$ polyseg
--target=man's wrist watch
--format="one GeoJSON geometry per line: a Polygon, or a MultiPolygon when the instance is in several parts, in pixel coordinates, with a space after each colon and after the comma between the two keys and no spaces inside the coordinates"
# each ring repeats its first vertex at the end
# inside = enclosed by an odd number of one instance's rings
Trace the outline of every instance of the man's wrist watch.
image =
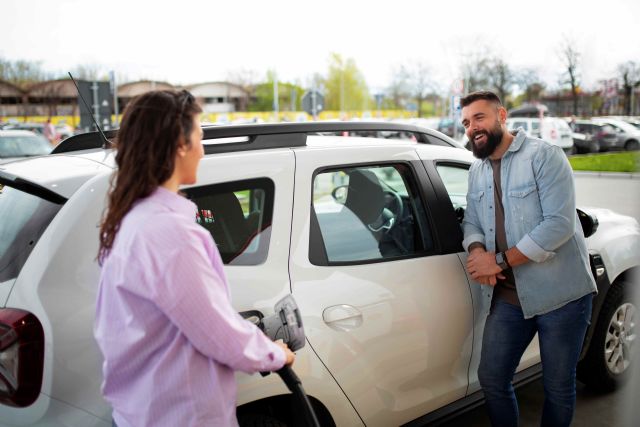
{"type": "Polygon", "coordinates": [[[495,256],[496,264],[503,270],[510,268],[505,252],[497,252],[495,256]]]}

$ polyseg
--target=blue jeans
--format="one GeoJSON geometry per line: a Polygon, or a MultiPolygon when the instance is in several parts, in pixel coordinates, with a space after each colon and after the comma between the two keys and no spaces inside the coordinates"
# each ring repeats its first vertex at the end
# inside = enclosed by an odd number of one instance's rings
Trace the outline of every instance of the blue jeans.
{"type": "Polygon", "coordinates": [[[518,406],[512,383],[515,370],[525,350],[537,332],[539,337],[542,365],[543,384],[545,397],[541,423],[542,427],[553,426],[569,426],[573,417],[575,406],[575,373],[585,334],[590,321],[593,295],[589,294],[551,312],[525,320],[521,308],[499,300],[495,301],[486,322],[484,333],[478,377],[486,399],[486,405],[492,425],[498,427],[518,426],[518,406]]]}

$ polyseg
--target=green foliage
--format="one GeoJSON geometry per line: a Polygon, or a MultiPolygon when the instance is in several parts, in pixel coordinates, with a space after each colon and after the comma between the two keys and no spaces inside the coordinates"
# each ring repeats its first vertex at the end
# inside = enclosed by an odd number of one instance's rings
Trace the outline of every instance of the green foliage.
{"type": "Polygon", "coordinates": [[[369,91],[363,76],[357,67],[354,60],[350,58],[345,60],[338,53],[332,53],[330,57],[328,75],[324,81],[325,91],[325,110],[332,110],[348,111],[359,110],[368,110],[376,106],[371,98],[369,91]]]}
{"type": "MultiPolygon", "coordinates": [[[[254,86],[253,98],[247,110],[254,112],[257,111],[273,111],[274,105],[274,91],[275,73],[270,70],[267,74],[267,81],[254,86]]],[[[291,83],[278,81],[278,97],[279,111],[301,111],[301,99],[305,89],[297,85],[291,83]]]]}
{"type": "Polygon", "coordinates": [[[573,169],[577,171],[592,171],[615,172],[640,172],[640,152],[622,152],[620,153],[594,154],[589,155],[573,156],[569,157],[569,161],[573,169]]]}

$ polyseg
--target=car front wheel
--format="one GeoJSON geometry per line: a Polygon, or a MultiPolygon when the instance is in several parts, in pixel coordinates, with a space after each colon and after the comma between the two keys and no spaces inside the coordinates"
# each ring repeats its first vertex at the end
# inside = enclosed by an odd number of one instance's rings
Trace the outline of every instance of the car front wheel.
{"type": "Polygon", "coordinates": [[[585,357],[578,365],[578,378],[591,388],[601,391],[610,391],[623,384],[629,377],[633,359],[637,354],[636,342],[637,334],[637,308],[631,301],[629,296],[631,289],[629,283],[623,281],[612,286],[609,291],[598,318],[588,352],[585,357]]]}

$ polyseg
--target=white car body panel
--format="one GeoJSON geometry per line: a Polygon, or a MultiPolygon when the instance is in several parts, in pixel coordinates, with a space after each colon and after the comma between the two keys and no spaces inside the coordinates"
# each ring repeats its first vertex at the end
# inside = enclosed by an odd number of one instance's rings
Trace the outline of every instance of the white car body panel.
{"type": "Polygon", "coordinates": [[[312,178],[314,171],[328,164],[348,165],[395,161],[420,161],[414,147],[396,148],[372,145],[366,148],[347,147],[339,149],[296,149],[296,172],[295,215],[292,230],[293,236],[291,262],[292,292],[301,309],[308,341],[337,380],[367,425],[376,426],[396,425],[413,420],[423,414],[463,397],[466,393],[468,366],[472,345],[469,285],[456,255],[432,256],[348,266],[316,266],[311,264],[308,256],[312,178]],[[454,356],[445,347],[459,349],[454,356]],[[327,319],[327,311],[332,312],[332,319],[327,319]],[[437,323],[447,328],[433,328],[437,323]]]}

